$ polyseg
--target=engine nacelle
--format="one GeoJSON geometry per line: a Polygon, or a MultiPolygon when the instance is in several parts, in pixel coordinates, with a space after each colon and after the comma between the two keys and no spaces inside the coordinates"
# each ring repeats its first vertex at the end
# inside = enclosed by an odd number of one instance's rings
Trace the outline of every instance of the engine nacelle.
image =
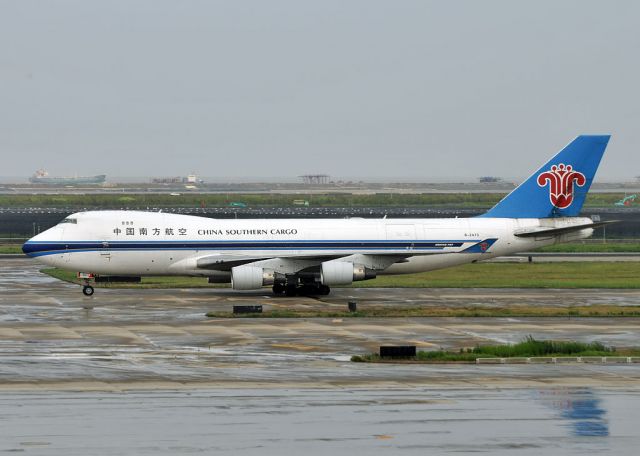
{"type": "Polygon", "coordinates": [[[258,289],[266,285],[272,285],[275,279],[275,275],[274,271],[252,266],[239,266],[231,268],[231,280],[232,288],[236,290],[247,290],[258,289]]]}
{"type": "Polygon", "coordinates": [[[331,261],[329,262],[321,263],[321,283],[328,286],[335,285],[346,285],[350,284],[354,281],[358,281],[372,279],[376,277],[376,272],[362,265],[350,263],[351,262],[331,261]]]}
{"type": "Polygon", "coordinates": [[[226,283],[231,283],[231,271],[211,271],[208,275],[208,283],[213,283],[217,284],[226,283]]]}

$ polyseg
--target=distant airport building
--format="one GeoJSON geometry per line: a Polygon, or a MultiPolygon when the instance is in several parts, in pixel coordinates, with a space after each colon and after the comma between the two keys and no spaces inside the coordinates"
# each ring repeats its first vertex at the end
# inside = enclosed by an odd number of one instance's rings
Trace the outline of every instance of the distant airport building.
{"type": "Polygon", "coordinates": [[[484,176],[479,178],[479,182],[482,183],[496,183],[502,181],[502,178],[493,176],[484,176]]]}
{"type": "Polygon", "coordinates": [[[311,175],[305,175],[299,176],[303,181],[304,184],[313,185],[324,185],[328,183],[330,176],[323,174],[315,174],[311,175]]]}
{"type": "Polygon", "coordinates": [[[157,184],[178,184],[183,182],[183,178],[178,176],[179,177],[160,177],[152,178],[152,183],[157,184]]]}
{"type": "Polygon", "coordinates": [[[156,177],[151,179],[151,182],[155,184],[161,184],[165,185],[172,184],[196,184],[200,182],[195,174],[191,174],[185,177],[181,176],[167,177],[156,177]]]}

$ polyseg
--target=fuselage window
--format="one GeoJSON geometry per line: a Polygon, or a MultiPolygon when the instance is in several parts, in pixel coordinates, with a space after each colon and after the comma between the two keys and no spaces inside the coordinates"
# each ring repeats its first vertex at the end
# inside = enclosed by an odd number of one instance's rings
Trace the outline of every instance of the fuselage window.
{"type": "Polygon", "coordinates": [[[77,224],[77,219],[73,218],[64,218],[60,223],[60,224],[64,223],[68,223],[77,224]]]}

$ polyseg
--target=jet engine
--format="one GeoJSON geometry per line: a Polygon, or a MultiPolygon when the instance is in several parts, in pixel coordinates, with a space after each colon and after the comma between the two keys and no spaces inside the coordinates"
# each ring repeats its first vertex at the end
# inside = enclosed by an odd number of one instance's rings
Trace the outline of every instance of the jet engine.
{"type": "Polygon", "coordinates": [[[273,270],[268,270],[263,268],[251,266],[239,266],[231,268],[231,280],[232,288],[236,290],[247,290],[258,289],[266,285],[273,285],[275,278],[275,274],[273,270]]]}
{"type": "Polygon", "coordinates": [[[208,275],[208,283],[217,283],[215,284],[224,283],[230,283],[231,281],[231,275],[230,271],[211,271],[208,275]]]}
{"type": "Polygon", "coordinates": [[[376,277],[376,272],[373,270],[361,265],[348,262],[334,261],[324,262],[321,265],[321,283],[325,285],[346,285],[350,284],[354,281],[358,281],[372,279],[376,277]]]}

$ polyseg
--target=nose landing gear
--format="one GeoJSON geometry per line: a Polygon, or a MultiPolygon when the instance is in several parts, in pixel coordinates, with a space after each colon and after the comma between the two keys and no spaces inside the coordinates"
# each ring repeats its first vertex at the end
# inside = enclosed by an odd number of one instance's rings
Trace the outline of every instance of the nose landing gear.
{"type": "Polygon", "coordinates": [[[85,296],[92,296],[94,293],[94,289],[91,285],[91,281],[95,279],[95,275],[91,273],[77,272],[77,278],[82,281],[83,286],[82,291],[85,296]]]}
{"type": "Polygon", "coordinates": [[[84,285],[82,291],[85,296],[92,296],[94,293],[94,288],[90,285],[84,285]]]}

